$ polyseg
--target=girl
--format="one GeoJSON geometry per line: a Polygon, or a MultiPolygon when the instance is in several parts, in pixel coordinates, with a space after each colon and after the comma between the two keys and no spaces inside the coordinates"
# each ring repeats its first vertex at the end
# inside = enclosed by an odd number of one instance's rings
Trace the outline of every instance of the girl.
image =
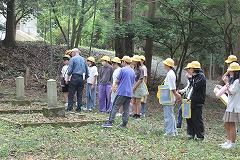
{"type": "Polygon", "coordinates": [[[90,111],[94,110],[95,109],[96,97],[96,91],[97,79],[98,73],[97,68],[96,66],[94,57],[88,57],[87,59],[89,74],[88,74],[89,76],[87,80],[86,90],[87,104],[86,109],[90,111]]]}
{"type": "Polygon", "coordinates": [[[135,54],[132,58],[132,65],[134,66],[135,78],[135,83],[133,87],[133,92],[132,105],[133,111],[134,113],[133,118],[140,119],[141,105],[141,100],[143,96],[143,81],[144,75],[143,70],[140,63],[141,59],[140,56],[136,55],[135,54]]]}
{"type": "Polygon", "coordinates": [[[113,68],[110,64],[110,57],[108,56],[104,56],[100,59],[102,63],[102,67],[100,68],[99,75],[99,85],[98,89],[99,103],[99,111],[102,112],[110,112],[111,110],[111,97],[110,99],[111,94],[110,91],[111,93],[112,80],[113,68]]]}
{"type": "MultiPolygon", "coordinates": [[[[62,68],[61,73],[61,77],[64,78],[65,82],[67,78],[68,66],[70,58],[70,56],[66,54],[66,55],[63,56],[63,62],[64,66],[62,68]]],[[[68,105],[68,86],[69,88],[68,84],[62,84],[62,91],[64,94],[65,103],[65,107],[69,106],[68,105]]]]}
{"type": "Polygon", "coordinates": [[[176,122],[174,112],[174,106],[176,99],[179,100],[181,99],[181,95],[176,91],[176,75],[174,67],[174,62],[171,58],[167,58],[164,62],[163,60],[164,66],[164,68],[168,71],[167,74],[167,75],[164,81],[164,85],[168,85],[168,86],[171,92],[172,90],[173,96],[173,101],[172,103],[167,105],[163,105],[164,111],[164,118],[166,130],[166,134],[165,132],[164,136],[175,136],[177,135],[176,122]]]}
{"type": "Polygon", "coordinates": [[[240,94],[239,75],[240,67],[238,63],[234,62],[232,63],[231,63],[227,70],[227,71],[230,75],[231,79],[229,80],[229,84],[227,80],[223,81],[227,84],[228,100],[228,104],[223,118],[224,124],[226,131],[227,136],[227,140],[225,143],[221,144],[221,147],[227,149],[234,148],[235,150],[236,146],[236,124],[234,123],[238,123],[240,120],[240,99],[239,101],[240,94]]]}
{"type": "MultiPolygon", "coordinates": [[[[120,66],[121,64],[121,60],[117,57],[116,57],[112,59],[112,65],[114,69],[113,76],[112,74],[113,83],[114,84],[115,84],[117,77],[118,74],[121,68],[120,66]]],[[[115,88],[113,84],[111,90],[111,105],[112,105],[116,96],[117,85],[115,88]]],[[[122,107],[120,107],[119,112],[116,116],[121,116],[122,112],[122,107]]]]}
{"type": "MultiPolygon", "coordinates": [[[[148,92],[148,90],[146,84],[147,86],[147,67],[145,65],[145,58],[142,54],[140,57],[141,59],[140,64],[141,62],[141,68],[143,69],[144,75],[143,81],[145,86],[144,85],[145,92],[149,93],[148,92]]],[[[146,109],[146,107],[147,95],[144,95],[141,100],[141,105],[142,107],[141,112],[141,116],[144,117],[145,117],[146,109]]]]}

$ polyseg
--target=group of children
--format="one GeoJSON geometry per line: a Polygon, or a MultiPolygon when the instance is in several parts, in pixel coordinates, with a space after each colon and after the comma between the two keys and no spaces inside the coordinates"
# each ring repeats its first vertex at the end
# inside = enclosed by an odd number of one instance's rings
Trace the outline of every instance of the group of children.
{"type": "MultiPolygon", "coordinates": [[[[177,129],[174,113],[174,103],[182,98],[189,99],[191,102],[191,118],[187,118],[187,129],[188,139],[192,139],[203,140],[205,135],[204,126],[202,115],[202,108],[204,104],[205,100],[206,92],[206,79],[204,74],[201,68],[201,64],[197,61],[193,61],[184,68],[187,70],[186,76],[188,80],[188,84],[184,89],[180,90],[176,90],[176,74],[174,68],[174,61],[169,58],[163,62],[165,68],[168,72],[166,77],[164,81],[164,84],[168,85],[169,89],[173,94],[173,99],[174,99],[172,104],[163,105],[164,109],[164,116],[166,131],[165,135],[168,136],[168,135],[175,136],[177,135],[177,129]]],[[[240,66],[237,62],[237,57],[231,54],[225,62],[228,66],[227,72],[223,75],[222,80],[224,81],[226,90],[223,93],[228,95],[227,106],[223,118],[225,130],[226,130],[226,142],[219,145],[223,148],[228,149],[232,148],[235,149],[236,147],[236,136],[237,130],[236,125],[240,120],[240,66]]],[[[181,126],[181,121],[177,123],[181,126]]],[[[181,112],[181,106],[179,110],[181,112]]]]}
{"type": "MultiPolygon", "coordinates": [[[[101,126],[106,127],[112,127],[116,115],[122,115],[122,119],[123,123],[118,126],[126,128],[129,115],[138,120],[140,117],[145,115],[146,107],[146,103],[148,92],[146,84],[147,82],[147,69],[145,65],[145,57],[143,56],[134,55],[133,57],[125,56],[121,59],[115,57],[111,60],[109,56],[103,56],[100,60],[102,65],[98,70],[94,57],[88,57],[86,60],[88,65],[89,75],[86,86],[86,109],[90,111],[95,110],[96,100],[96,96],[97,84],[98,86],[98,108],[100,112],[109,112],[109,121],[101,126]]],[[[176,86],[177,80],[176,72],[174,68],[174,61],[170,57],[163,61],[164,67],[167,71],[166,77],[164,80],[164,84],[168,86],[173,95],[173,101],[169,104],[163,104],[164,111],[165,131],[166,129],[165,136],[177,136],[177,128],[181,128],[181,105],[179,109],[178,125],[176,122],[174,112],[174,106],[176,101],[181,101],[182,97],[191,101],[191,118],[186,119],[187,121],[187,129],[188,139],[194,139],[203,140],[205,135],[204,126],[202,115],[202,108],[204,104],[206,95],[206,78],[201,68],[201,64],[197,61],[193,61],[187,64],[185,68],[187,72],[186,77],[188,80],[187,86],[181,90],[177,90],[176,86]]],[[[223,119],[227,135],[226,142],[220,145],[223,149],[236,148],[236,125],[240,120],[240,87],[239,83],[240,73],[240,67],[237,61],[237,57],[231,54],[225,62],[229,65],[227,71],[222,78],[225,83],[227,88],[228,102],[226,110],[223,119]]],[[[63,58],[65,64],[62,69],[62,77],[65,77],[67,70],[68,63],[71,57],[67,51],[63,58]]],[[[62,88],[66,102],[67,104],[67,85],[62,88]]]]}
{"type": "MultiPolygon", "coordinates": [[[[111,112],[114,100],[116,96],[116,91],[118,90],[118,86],[114,85],[117,79],[117,77],[123,65],[121,64],[123,60],[122,60],[115,56],[112,60],[109,56],[104,56],[100,58],[101,63],[101,67],[98,69],[96,65],[95,58],[93,57],[89,57],[86,59],[88,66],[89,76],[86,81],[86,110],[90,111],[95,110],[96,100],[96,91],[98,86],[98,108],[100,112],[111,112]]],[[[131,107],[130,113],[134,118],[139,119],[140,115],[145,116],[146,108],[146,103],[148,91],[146,86],[147,80],[147,69],[145,65],[145,57],[136,55],[131,57],[131,61],[129,65],[135,73],[135,82],[133,88],[133,96],[131,102],[131,107]]],[[[71,53],[68,49],[63,57],[63,61],[64,65],[61,72],[61,77],[66,77],[67,70],[70,58],[71,58],[71,53]]],[[[68,86],[65,84],[62,88],[62,92],[64,92],[65,102],[65,106],[67,106],[68,100],[68,86]]],[[[117,115],[117,116],[121,116],[123,112],[123,108],[121,106],[117,115]]]]}

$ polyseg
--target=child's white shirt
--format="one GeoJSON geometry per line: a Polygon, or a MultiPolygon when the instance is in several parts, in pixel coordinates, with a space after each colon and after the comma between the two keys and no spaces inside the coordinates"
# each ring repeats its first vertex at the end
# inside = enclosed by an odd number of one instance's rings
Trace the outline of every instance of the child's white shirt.
{"type": "Polygon", "coordinates": [[[68,70],[68,65],[64,65],[62,68],[61,74],[62,72],[62,77],[64,77],[66,82],[67,78],[67,74],[68,70]]]}
{"type": "MultiPolygon", "coordinates": [[[[97,67],[95,66],[91,66],[93,67],[88,67],[89,72],[89,76],[87,80],[87,83],[92,84],[93,84],[94,80],[94,76],[98,76],[98,74],[97,67]]],[[[97,84],[97,80],[96,78],[96,83],[94,84],[97,84]]]]}
{"type": "MultiPolygon", "coordinates": [[[[171,69],[167,74],[166,79],[165,77],[164,84],[167,85],[168,85],[169,89],[172,90],[176,90],[176,76],[173,70],[171,69]]],[[[175,95],[172,93],[173,94],[173,105],[175,103],[176,99],[175,95]]],[[[172,104],[168,104],[171,105],[172,105],[172,104]]]]}
{"type": "Polygon", "coordinates": [[[228,100],[228,104],[226,110],[228,112],[233,112],[233,109],[235,113],[240,113],[240,88],[239,79],[237,79],[233,82],[234,83],[230,85],[229,90],[231,93],[230,95],[229,93],[228,100]]]}

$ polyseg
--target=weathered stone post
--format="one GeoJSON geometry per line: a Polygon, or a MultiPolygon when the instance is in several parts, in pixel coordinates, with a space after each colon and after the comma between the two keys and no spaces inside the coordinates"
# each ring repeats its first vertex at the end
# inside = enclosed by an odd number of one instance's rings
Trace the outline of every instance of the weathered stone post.
{"type": "Polygon", "coordinates": [[[47,81],[47,91],[48,103],[48,107],[50,108],[57,107],[57,85],[56,80],[51,79],[47,81]]]}
{"type": "Polygon", "coordinates": [[[43,115],[47,117],[65,117],[65,108],[63,107],[58,107],[57,102],[57,84],[56,80],[51,79],[47,81],[47,90],[48,104],[48,108],[43,108],[43,115]]]}
{"type": "Polygon", "coordinates": [[[24,99],[25,95],[25,90],[24,81],[24,77],[20,76],[16,78],[16,98],[20,100],[24,99]]]}

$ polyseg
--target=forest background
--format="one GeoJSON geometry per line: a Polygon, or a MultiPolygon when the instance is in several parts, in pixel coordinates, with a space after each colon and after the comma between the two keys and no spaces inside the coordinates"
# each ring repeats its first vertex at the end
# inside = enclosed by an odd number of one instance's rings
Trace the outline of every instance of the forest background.
{"type": "MultiPolygon", "coordinates": [[[[155,55],[163,59],[169,57],[173,58],[176,62],[176,68],[179,74],[178,78],[181,79],[181,72],[184,66],[189,62],[193,60],[198,60],[202,65],[206,75],[210,79],[215,78],[222,74],[226,68],[223,62],[230,54],[236,54],[239,58],[240,44],[240,21],[239,17],[240,11],[240,0],[234,0],[153,0],[62,0],[3,0],[0,4],[0,14],[3,14],[7,19],[6,24],[1,24],[0,29],[6,29],[6,38],[2,41],[1,46],[10,47],[15,47],[16,26],[19,21],[26,21],[34,16],[38,18],[38,33],[44,40],[45,45],[49,45],[54,46],[59,45],[64,46],[68,49],[73,47],[86,46],[90,47],[88,55],[91,55],[91,47],[115,51],[115,55],[121,57],[125,55],[144,54],[146,58],[146,63],[149,70],[151,70],[152,56],[155,55]]],[[[148,76],[151,77],[151,71],[148,76]]],[[[49,52],[45,54],[51,55],[49,52]]]]}

